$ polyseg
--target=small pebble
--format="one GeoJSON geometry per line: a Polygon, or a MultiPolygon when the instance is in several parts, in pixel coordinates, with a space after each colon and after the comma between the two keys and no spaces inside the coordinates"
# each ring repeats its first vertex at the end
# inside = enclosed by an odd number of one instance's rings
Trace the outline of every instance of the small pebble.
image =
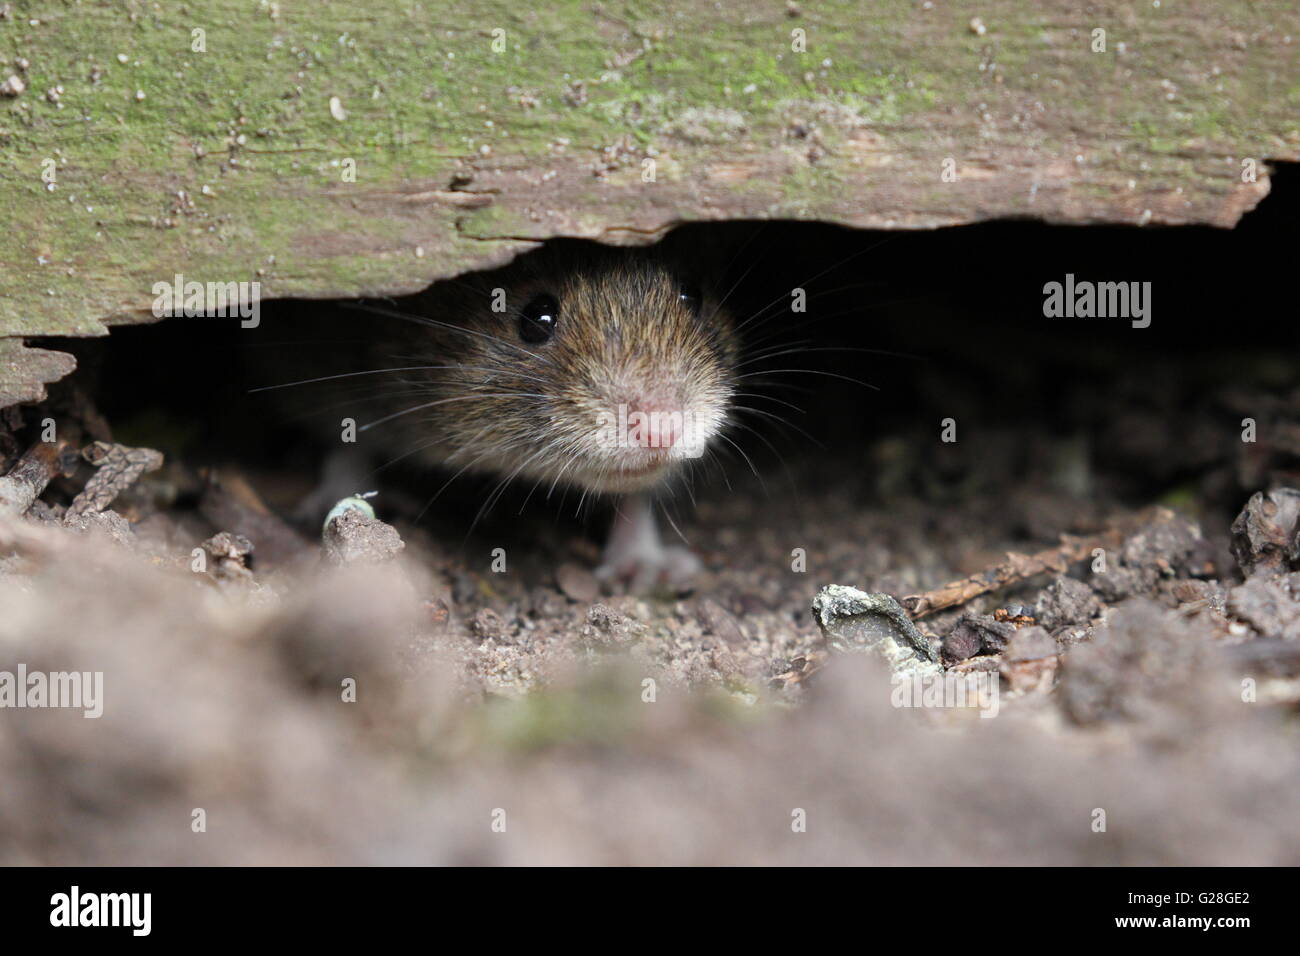
{"type": "Polygon", "coordinates": [[[556,570],[556,582],[561,591],[570,599],[579,604],[592,604],[599,595],[599,585],[596,579],[587,569],[572,563],[565,563],[556,570]]]}

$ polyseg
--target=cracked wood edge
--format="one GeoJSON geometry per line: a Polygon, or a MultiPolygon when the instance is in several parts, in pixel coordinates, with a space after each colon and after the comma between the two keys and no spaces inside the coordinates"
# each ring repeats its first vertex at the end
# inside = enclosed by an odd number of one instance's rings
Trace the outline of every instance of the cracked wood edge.
{"type": "MultiPolygon", "coordinates": [[[[552,236],[579,236],[623,244],[649,243],[680,222],[737,218],[819,220],[866,228],[919,229],[1013,216],[1064,223],[1207,224],[1229,228],[1268,194],[1268,160],[1300,160],[1300,13],[1286,0],[1184,0],[1176,4],[1125,3],[1084,11],[1068,0],[989,0],[979,5],[983,34],[959,10],[880,0],[867,13],[851,0],[826,0],[794,18],[738,0],[685,3],[670,12],[568,1],[532,11],[505,0],[389,10],[332,2],[270,16],[238,0],[197,0],[181,10],[30,4],[20,19],[0,22],[5,75],[26,58],[26,93],[0,102],[0,172],[10,224],[0,235],[0,336],[99,335],[111,324],[151,321],[152,284],[179,273],[200,281],[260,281],[263,297],[398,295],[469,269],[490,267],[552,236]],[[1094,28],[1107,29],[1108,53],[1088,49],[1094,28]],[[195,26],[205,27],[209,52],[188,49],[195,26]],[[357,161],[356,183],[341,182],[340,161],[357,161]],[[489,50],[491,28],[506,29],[506,49],[489,50]],[[795,28],[807,34],[808,53],[789,50],[795,28]],[[1257,181],[1241,181],[1242,159],[1257,161],[1257,181]],[[52,192],[39,176],[49,159],[58,179],[52,192]],[[942,182],[939,166],[952,157],[956,182],[942,182]],[[341,122],[327,105],[333,95],[345,106],[341,122]],[[646,160],[654,160],[654,182],[643,181],[646,160]]],[[[37,400],[44,384],[72,370],[71,358],[0,338],[0,403],[37,400]]]]}

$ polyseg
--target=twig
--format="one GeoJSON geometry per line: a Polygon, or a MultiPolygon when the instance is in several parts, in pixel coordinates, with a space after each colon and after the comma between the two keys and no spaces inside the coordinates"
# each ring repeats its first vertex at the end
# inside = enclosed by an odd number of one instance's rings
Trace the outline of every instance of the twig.
{"type": "Polygon", "coordinates": [[[54,442],[39,442],[31,447],[6,475],[0,478],[0,514],[20,516],[27,512],[53,478],[61,474],[69,474],[76,460],[76,451],[65,439],[54,442]]]}
{"type": "Polygon", "coordinates": [[[1098,548],[1117,547],[1122,538],[1116,530],[1101,536],[1082,539],[1064,535],[1060,546],[1031,555],[1009,552],[1005,562],[987,570],[922,593],[902,598],[900,603],[914,620],[938,611],[965,603],[980,595],[998,590],[1043,573],[1063,574],[1073,563],[1086,559],[1098,548]]]}

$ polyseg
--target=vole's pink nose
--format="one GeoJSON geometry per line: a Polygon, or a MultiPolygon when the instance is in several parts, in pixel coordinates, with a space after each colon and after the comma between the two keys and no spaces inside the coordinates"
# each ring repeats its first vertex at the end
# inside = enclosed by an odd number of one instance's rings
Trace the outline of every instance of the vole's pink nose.
{"type": "Polygon", "coordinates": [[[680,403],[675,397],[648,392],[636,396],[627,403],[627,436],[629,445],[646,448],[670,449],[681,439],[683,434],[683,416],[680,403]]]}

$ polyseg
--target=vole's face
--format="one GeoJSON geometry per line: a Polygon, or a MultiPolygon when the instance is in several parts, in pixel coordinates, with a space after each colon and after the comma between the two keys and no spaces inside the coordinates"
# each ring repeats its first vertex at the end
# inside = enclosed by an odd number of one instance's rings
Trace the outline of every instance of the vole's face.
{"type": "MultiPolygon", "coordinates": [[[[441,429],[436,454],[446,463],[529,480],[570,484],[596,491],[627,492],[654,486],[703,453],[727,421],[737,359],[733,323],[710,294],[643,254],[606,251],[588,258],[508,268],[455,292],[459,331],[437,333],[437,351],[443,360],[454,357],[457,368],[434,373],[438,394],[449,399],[424,421],[424,428],[441,429]]],[[[430,314],[445,322],[451,314],[430,314]]]]}

